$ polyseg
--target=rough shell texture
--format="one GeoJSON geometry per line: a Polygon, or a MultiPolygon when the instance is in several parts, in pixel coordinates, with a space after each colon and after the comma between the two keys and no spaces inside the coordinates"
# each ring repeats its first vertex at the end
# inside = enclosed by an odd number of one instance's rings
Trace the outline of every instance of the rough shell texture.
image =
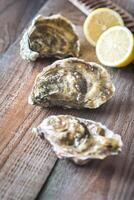
{"type": "Polygon", "coordinates": [[[35,60],[39,57],[49,57],[64,58],[69,56],[73,56],[77,57],[79,56],[80,46],[79,40],[77,35],[75,32],[75,28],[73,24],[68,20],[64,17],[59,14],[48,17],[40,16],[40,15],[35,18],[32,23],[28,30],[26,30],[24,34],[20,43],[20,55],[21,55],[23,59],[28,60],[34,61],[35,60]]]}
{"type": "Polygon", "coordinates": [[[94,159],[103,159],[108,156],[111,155],[115,155],[119,153],[121,151],[122,143],[120,135],[116,134],[115,134],[110,130],[100,123],[95,122],[93,121],[80,118],[78,118],[68,115],[58,115],[56,116],[51,116],[46,119],[36,128],[34,128],[34,132],[42,138],[46,138],[50,143],[52,145],[53,149],[58,157],[61,158],[68,158],[72,160],[76,163],[81,165],[87,163],[89,160],[94,159]]]}
{"type": "Polygon", "coordinates": [[[31,94],[29,98],[29,103],[45,107],[56,105],[65,107],[70,108],[84,108],[82,107],[91,108],[96,108],[103,104],[112,97],[115,90],[114,86],[111,81],[110,77],[107,71],[101,66],[95,63],[86,62],[80,59],[74,58],[69,58],[60,60],[47,67],[45,67],[43,71],[38,75],[35,81],[31,94]]]}

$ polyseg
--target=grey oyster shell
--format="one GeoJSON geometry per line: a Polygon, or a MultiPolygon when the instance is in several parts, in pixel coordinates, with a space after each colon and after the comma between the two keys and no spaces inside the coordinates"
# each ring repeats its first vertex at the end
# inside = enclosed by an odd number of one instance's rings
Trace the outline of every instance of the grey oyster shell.
{"type": "Polygon", "coordinates": [[[117,155],[121,150],[123,144],[120,135],[116,134],[115,134],[105,126],[100,123],[89,120],[84,119],[75,117],[70,115],[53,115],[43,120],[41,124],[38,127],[33,129],[34,132],[43,139],[45,138],[49,141],[52,146],[54,151],[58,157],[59,158],[67,158],[72,160],[77,164],[83,165],[90,161],[92,159],[103,159],[111,155],[117,155]]]}
{"type": "Polygon", "coordinates": [[[29,103],[31,104],[38,105],[43,107],[60,106],[68,108],[76,108],[78,109],[83,107],[92,109],[98,107],[103,104],[112,97],[115,90],[114,86],[111,81],[110,76],[106,70],[106,69],[99,65],[95,63],[90,62],[86,62],[83,60],[75,58],[68,58],[66,59],[60,60],[53,63],[53,64],[46,67],[43,70],[37,77],[34,84],[31,94],[29,98],[29,103]]]}
{"type": "Polygon", "coordinates": [[[24,60],[34,61],[39,57],[49,57],[64,58],[70,56],[79,57],[80,45],[79,39],[75,31],[75,28],[73,24],[68,20],[64,17],[59,14],[55,15],[53,15],[49,17],[42,16],[40,15],[35,18],[32,23],[28,30],[26,30],[20,42],[20,54],[24,60]]]}

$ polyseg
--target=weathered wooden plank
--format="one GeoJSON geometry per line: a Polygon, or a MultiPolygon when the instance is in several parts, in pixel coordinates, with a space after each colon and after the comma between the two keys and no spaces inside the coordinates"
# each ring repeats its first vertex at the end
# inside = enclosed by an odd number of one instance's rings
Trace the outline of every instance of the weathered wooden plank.
{"type": "Polygon", "coordinates": [[[1,0],[0,3],[0,55],[4,53],[13,42],[14,42],[17,37],[22,31],[27,24],[40,8],[46,1],[47,0],[37,0],[39,1],[34,0],[30,1],[31,0],[22,0],[24,1],[18,0],[1,0]]]}
{"type": "MultiPolygon", "coordinates": [[[[10,49],[16,48],[11,52],[15,53],[9,60],[7,67],[12,63],[11,67],[11,71],[18,66],[18,68],[23,68],[23,70],[16,70],[15,75],[10,81],[5,88],[5,91],[9,90],[4,99],[1,105],[0,140],[0,199],[33,199],[38,192],[41,186],[49,174],[56,161],[56,157],[55,157],[47,143],[41,143],[41,141],[37,142],[38,140],[32,135],[31,130],[31,126],[39,123],[39,122],[45,115],[49,114],[50,110],[46,110],[45,114],[41,109],[32,107],[27,104],[27,98],[28,94],[31,90],[32,84],[36,75],[39,71],[41,66],[37,63],[38,67],[33,70],[33,66],[22,61],[23,65],[18,59],[18,55],[17,55],[14,51],[17,51],[18,53],[18,45],[16,45],[10,49]],[[13,81],[15,83],[12,85],[13,81]]],[[[10,58],[10,52],[7,52],[6,57],[10,58]]],[[[5,75],[3,80],[10,78],[5,75]]],[[[3,98],[4,92],[2,96],[3,98]]]]}

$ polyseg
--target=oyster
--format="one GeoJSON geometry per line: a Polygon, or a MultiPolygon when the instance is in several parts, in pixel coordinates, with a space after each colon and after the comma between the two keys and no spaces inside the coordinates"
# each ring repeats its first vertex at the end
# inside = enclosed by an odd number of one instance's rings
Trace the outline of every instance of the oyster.
{"type": "Polygon", "coordinates": [[[84,108],[82,107],[91,108],[96,108],[105,103],[109,99],[111,98],[113,94],[115,89],[112,83],[109,75],[107,71],[101,66],[95,63],[90,63],[80,59],[74,58],[69,58],[61,60],[55,62],[49,66],[44,68],[42,72],[38,75],[35,81],[31,94],[29,98],[29,103],[45,107],[54,106],[54,105],[61,106],[69,108],[84,108]]]}
{"type": "Polygon", "coordinates": [[[115,155],[119,153],[121,151],[122,143],[120,135],[116,134],[115,134],[105,126],[100,123],[89,120],[73,117],[75,116],[65,115],[59,115],[57,116],[51,116],[45,119],[38,127],[33,129],[34,132],[42,138],[46,138],[50,143],[52,145],[53,149],[58,157],[61,158],[68,158],[72,160],[76,163],[81,165],[86,163],[91,159],[103,159],[108,156],[111,155],[115,155]]]}
{"type": "Polygon", "coordinates": [[[31,26],[29,28],[24,34],[20,43],[20,55],[21,55],[23,59],[28,60],[34,61],[35,60],[39,57],[51,57],[62,58],[70,56],[74,56],[78,57],[79,56],[80,46],[79,40],[77,35],[75,32],[75,28],[73,24],[68,20],[64,17],[59,14],[48,17],[45,17],[40,15],[36,17],[33,21],[31,26]]]}

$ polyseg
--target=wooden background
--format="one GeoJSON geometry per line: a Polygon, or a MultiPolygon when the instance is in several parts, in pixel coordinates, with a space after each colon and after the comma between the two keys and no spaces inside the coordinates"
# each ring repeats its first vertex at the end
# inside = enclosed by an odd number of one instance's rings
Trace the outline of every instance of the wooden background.
{"type": "MultiPolygon", "coordinates": [[[[87,110],[78,111],[72,110],[64,110],[60,108],[48,109],[44,110],[27,104],[27,97],[30,92],[34,80],[37,74],[42,70],[43,66],[53,61],[45,60],[41,62],[32,63],[28,63],[22,60],[19,55],[19,35],[36,13],[42,8],[40,13],[47,15],[58,12],[66,16],[76,24],[79,33],[81,37],[82,49],[82,57],[88,60],[96,60],[93,54],[93,49],[87,43],[83,35],[81,26],[85,18],[85,16],[66,0],[37,0],[0,0],[0,79],[0,200],[30,200],[34,199],[43,200],[91,200],[129,200],[134,199],[134,141],[133,137],[134,133],[133,129],[134,125],[134,66],[131,64],[128,68],[121,70],[110,70],[114,82],[116,87],[116,93],[113,99],[100,108],[93,111],[87,110]],[[91,161],[87,166],[81,167],[76,166],[70,162],[65,160],[57,160],[48,143],[37,138],[31,134],[31,128],[39,124],[44,117],[53,114],[64,114],[62,113],[72,114],[83,117],[92,119],[106,124],[109,128],[122,135],[124,146],[123,151],[119,156],[107,158],[103,161],[91,161]]],[[[116,0],[114,1],[134,15],[134,0],[116,0]]]]}

